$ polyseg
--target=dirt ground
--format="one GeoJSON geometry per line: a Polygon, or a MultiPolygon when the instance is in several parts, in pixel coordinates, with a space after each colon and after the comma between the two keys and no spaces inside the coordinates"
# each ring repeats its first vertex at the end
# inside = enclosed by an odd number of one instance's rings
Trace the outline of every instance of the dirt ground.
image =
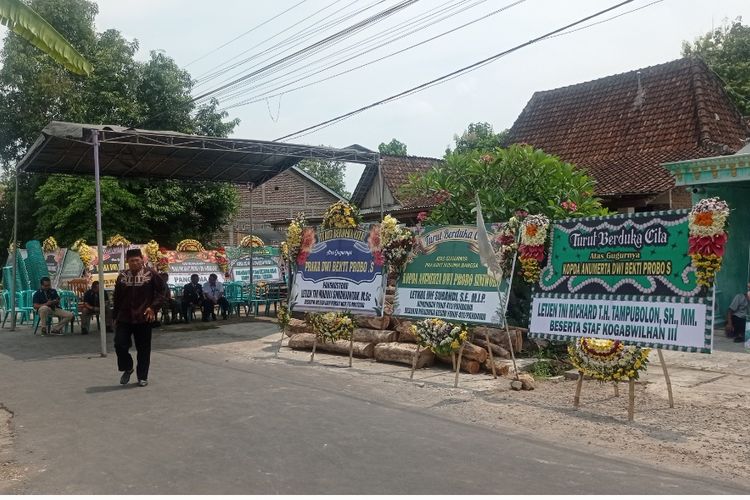
{"type": "MultiPolygon", "coordinates": [[[[275,335],[254,343],[230,344],[221,347],[254,360],[289,364],[291,369],[303,364],[318,370],[327,370],[337,377],[356,377],[369,382],[376,393],[385,400],[440,414],[446,417],[477,424],[499,431],[507,431],[547,438],[554,443],[567,443],[571,448],[595,450],[606,455],[652,463],[666,469],[692,472],[710,477],[729,480],[750,486],[750,440],[747,433],[750,405],[749,376],[720,375],[722,385],[674,381],[675,408],[669,409],[666,388],[659,365],[653,359],[647,379],[636,384],[636,406],[634,423],[627,422],[628,384],[620,384],[619,397],[615,397],[613,385],[588,380],[584,382],[579,410],[574,409],[572,403],[576,385],[575,380],[536,381],[536,390],[516,392],[510,389],[509,378],[493,380],[491,376],[461,374],[459,388],[453,388],[453,374],[447,367],[437,366],[417,371],[413,382],[409,380],[409,366],[354,359],[354,368],[342,370],[349,363],[346,356],[317,353],[314,365],[308,365],[309,353],[283,348],[278,359],[274,359],[269,345],[278,341],[275,335]]],[[[707,374],[713,382],[718,376],[707,374]]]]}
{"type": "Polygon", "coordinates": [[[15,483],[23,478],[23,470],[11,459],[13,450],[13,440],[12,413],[0,405],[0,491],[4,491],[15,483]]]}

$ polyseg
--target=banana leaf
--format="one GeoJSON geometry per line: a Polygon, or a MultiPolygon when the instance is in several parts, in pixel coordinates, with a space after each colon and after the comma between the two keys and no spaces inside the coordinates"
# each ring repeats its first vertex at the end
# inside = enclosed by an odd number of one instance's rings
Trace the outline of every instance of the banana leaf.
{"type": "Polygon", "coordinates": [[[91,64],[51,25],[31,8],[20,0],[0,0],[0,23],[7,27],[47,54],[68,70],[76,74],[89,76],[93,68],[91,64]]]}

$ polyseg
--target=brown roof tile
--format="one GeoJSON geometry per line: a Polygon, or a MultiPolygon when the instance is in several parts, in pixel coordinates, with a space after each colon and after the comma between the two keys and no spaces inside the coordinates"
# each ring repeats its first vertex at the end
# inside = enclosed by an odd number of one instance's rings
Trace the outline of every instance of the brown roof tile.
{"type": "MultiPolygon", "coordinates": [[[[401,187],[407,183],[410,174],[426,172],[436,165],[442,163],[442,159],[414,156],[401,156],[381,155],[381,165],[384,183],[397,201],[403,207],[430,207],[435,205],[431,199],[405,199],[400,194],[401,187]]],[[[367,166],[352,196],[352,202],[356,205],[361,205],[371,186],[377,182],[377,168],[373,166],[367,166]]]]}
{"type": "Polygon", "coordinates": [[[597,194],[604,196],[659,193],[674,187],[674,181],[669,173],[659,165],[663,162],[733,153],[741,148],[748,131],[739,113],[724,92],[719,79],[702,61],[695,59],[681,59],[663,64],[558,89],[535,93],[511,128],[509,136],[512,143],[528,143],[588,170],[597,182],[597,194]]]}

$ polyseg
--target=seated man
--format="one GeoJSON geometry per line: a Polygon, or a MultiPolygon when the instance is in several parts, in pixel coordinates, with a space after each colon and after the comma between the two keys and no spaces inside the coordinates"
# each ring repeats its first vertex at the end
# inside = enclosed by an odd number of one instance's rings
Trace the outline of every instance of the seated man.
{"type": "Polygon", "coordinates": [[[203,291],[199,281],[200,277],[196,274],[192,274],[190,283],[184,285],[181,306],[183,319],[187,324],[190,320],[190,311],[195,305],[199,306],[202,304],[203,296],[203,291]]]}
{"type": "Polygon", "coordinates": [[[34,293],[33,298],[33,306],[39,315],[42,335],[47,335],[47,320],[50,314],[59,318],[59,321],[56,327],[52,328],[50,333],[53,335],[62,335],[62,330],[74,317],[73,313],[59,308],[60,300],[59,296],[56,290],[51,287],[51,280],[47,277],[40,279],[41,288],[34,293]]]}
{"type": "Polygon", "coordinates": [[[734,339],[734,342],[744,342],[745,338],[745,330],[748,313],[750,312],[750,283],[748,283],[746,292],[735,295],[729,307],[727,315],[725,328],[727,336],[734,339]]]}
{"type": "MultiPolygon", "coordinates": [[[[165,286],[165,299],[162,308],[162,312],[166,324],[178,322],[179,308],[176,300],[172,296],[172,291],[169,286],[165,286]]],[[[167,272],[158,273],[166,285],[168,282],[169,276],[167,272]]]]}
{"type": "Polygon", "coordinates": [[[214,310],[215,305],[219,304],[221,311],[222,319],[226,320],[229,307],[229,303],[224,296],[223,284],[217,281],[217,275],[212,273],[209,277],[209,281],[203,286],[204,299],[203,304],[203,321],[208,321],[209,315],[214,321],[216,317],[214,310]]]}
{"type": "MultiPolygon", "coordinates": [[[[81,334],[85,335],[89,333],[89,329],[91,318],[99,314],[100,310],[99,295],[99,281],[93,281],[90,289],[85,292],[83,298],[83,302],[81,314],[81,334]]],[[[105,320],[107,331],[112,331],[112,311],[107,303],[109,298],[107,292],[104,292],[105,304],[105,320]]]]}

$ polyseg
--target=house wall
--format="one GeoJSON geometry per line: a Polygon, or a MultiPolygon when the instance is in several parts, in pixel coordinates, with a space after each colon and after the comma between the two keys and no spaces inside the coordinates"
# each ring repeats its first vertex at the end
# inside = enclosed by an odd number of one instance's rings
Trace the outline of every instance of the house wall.
{"type": "MultiPolygon", "coordinates": [[[[338,198],[293,170],[288,170],[261,185],[252,192],[252,228],[271,228],[267,221],[294,217],[298,212],[303,212],[309,217],[322,215],[329,206],[336,202],[338,198]]],[[[217,240],[226,245],[235,243],[244,236],[250,233],[251,227],[250,192],[246,185],[238,185],[237,189],[240,195],[240,209],[234,220],[223,229],[217,240]]]]}
{"type": "Polygon", "coordinates": [[[747,291],[746,285],[750,279],[750,233],[747,229],[747,222],[750,218],[750,181],[743,181],[701,186],[704,191],[692,195],[694,204],[701,199],[712,197],[719,197],[727,202],[731,210],[727,226],[729,236],[726,247],[721,269],[717,275],[715,286],[715,325],[719,326],[724,325],[728,307],[734,295],[747,291]]]}
{"type": "MultiPolygon", "coordinates": [[[[381,205],[380,198],[380,184],[378,178],[376,177],[372,185],[363,200],[360,210],[373,209],[379,210],[381,205]]],[[[383,184],[383,206],[387,209],[398,205],[387,185],[383,184]]]]}

